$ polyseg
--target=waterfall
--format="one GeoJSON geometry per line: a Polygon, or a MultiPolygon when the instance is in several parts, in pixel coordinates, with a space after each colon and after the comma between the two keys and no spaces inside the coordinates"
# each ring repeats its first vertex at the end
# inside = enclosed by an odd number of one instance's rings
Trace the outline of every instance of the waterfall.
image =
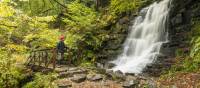
{"type": "Polygon", "coordinates": [[[112,63],[116,64],[117,65],[111,69],[115,71],[119,70],[123,72],[124,73],[134,73],[138,74],[142,72],[145,67],[149,64],[153,63],[156,59],[160,51],[161,45],[169,40],[167,40],[168,35],[167,30],[166,23],[168,16],[169,10],[169,6],[170,0],[165,0],[163,1],[154,3],[148,7],[145,8],[141,10],[140,14],[134,21],[133,25],[131,26],[129,34],[124,44],[123,53],[120,55],[119,55],[117,59],[111,62],[112,63]]]}

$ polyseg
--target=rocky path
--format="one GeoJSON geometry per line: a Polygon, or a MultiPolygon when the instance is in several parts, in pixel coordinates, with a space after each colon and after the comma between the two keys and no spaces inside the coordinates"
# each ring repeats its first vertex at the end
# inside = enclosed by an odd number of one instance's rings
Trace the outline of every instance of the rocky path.
{"type": "MultiPolygon", "coordinates": [[[[151,88],[155,88],[155,83],[153,80],[153,79],[143,76],[136,76],[133,74],[124,74],[121,72],[120,71],[114,72],[110,70],[108,70],[97,68],[87,68],[79,67],[64,65],[58,65],[54,71],[58,74],[58,76],[54,83],[57,84],[58,88],[146,88],[144,87],[151,88]]],[[[54,70],[38,67],[33,67],[32,70],[35,71],[37,70],[38,71],[45,73],[51,72],[54,70]]]]}
{"type": "Polygon", "coordinates": [[[72,67],[71,67],[63,65],[55,69],[55,70],[58,74],[59,75],[57,80],[53,81],[60,87],[58,88],[142,88],[146,86],[153,88],[154,88],[155,85],[154,85],[153,81],[150,81],[151,79],[141,76],[135,76],[132,74],[123,74],[119,71],[115,72],[113,72],[109,70],[100,69],[92,68],[73,67],[72,67]]]}
{"type": "Polygon", "coordinates": [[[59,75],[57,80],[53,81],[60,87],[58,88],[123,88],[122,85],[112,80],[108,80],[108,78],[103,74],[98,73],[96,70],[90,68],[90,69],[78,67],[71,67],[63,65],[62,66],[58,66],[60,67],[55,69],[55,70],[58,74],[59,75]]]}

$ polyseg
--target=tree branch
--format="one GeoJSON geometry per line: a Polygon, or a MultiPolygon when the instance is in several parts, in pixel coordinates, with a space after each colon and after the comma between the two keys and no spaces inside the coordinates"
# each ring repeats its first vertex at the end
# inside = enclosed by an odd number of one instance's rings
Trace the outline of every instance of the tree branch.
{"type": "Polygon", "coordinates": [[[59,2],[60,1],[55,0],[54,1],[60,5],[65,8],[67,8],[67,7],[59,2]]]}
{"type": "Polygon", "coordinates": [[[0,24],[0,25],[8,27],[17,28],[17,26],[8,25],[4,24],[0,24]]]}

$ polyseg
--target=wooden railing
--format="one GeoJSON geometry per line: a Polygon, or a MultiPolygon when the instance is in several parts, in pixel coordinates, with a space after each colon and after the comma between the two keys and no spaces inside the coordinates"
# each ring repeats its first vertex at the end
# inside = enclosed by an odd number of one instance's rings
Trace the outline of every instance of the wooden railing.
{"type": "Polygon", "coordinates": [[[27,65],[31,66],[34,65],[45,66],[47,69],[51,63],[53,65],[53,69],[55,69],[56,65],[57,52],[56,48],[52,48],[54,49],[44,49],[31,51],[27,59],[26,64],[27,65]]]}

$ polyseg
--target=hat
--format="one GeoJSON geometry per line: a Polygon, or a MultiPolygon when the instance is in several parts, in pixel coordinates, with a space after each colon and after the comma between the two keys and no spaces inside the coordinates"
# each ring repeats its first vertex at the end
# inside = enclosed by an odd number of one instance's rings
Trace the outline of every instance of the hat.
{"type": "Polygon", "coordinates": [[[59,39],[62,40],[66,39],[65,38],[64,34],[63,36],[62,34],[59,39]]]}

